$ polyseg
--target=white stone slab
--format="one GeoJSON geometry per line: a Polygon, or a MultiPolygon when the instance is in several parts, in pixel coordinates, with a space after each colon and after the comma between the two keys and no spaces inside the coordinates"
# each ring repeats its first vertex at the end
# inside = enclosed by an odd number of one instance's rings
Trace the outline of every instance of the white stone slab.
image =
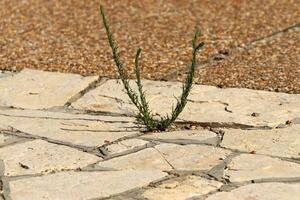
{"type": "Polygon", "coordinates": [[[119,142],[106,146],[105,148],[108,154],[109,153],[110,155],[114,154],[118,154],[127,151],[131,150],[144,146],[150,142],[144,141],[146,140],[136,139],[129,139],[127,140],[123,140],[119,142]]]}
{"type": "Polygon", "coordinates": [[[192,198],[192,197],[197,196],[204,195],[212,191],[216,190],[222,186],[222,183],[216,181],[210,180],[195,176],[187,176],[189,177],[185,177],[182,179],[175,179],[177,180],[172,179],[164,182],[158,186],[155,187],[147,190],[142,194],[143,197],[149,200],[180,200],[192,198]]]}
{"type": "MultiPolygon", "coordinates": [[[[226,89],[221,89],[210,86],[194,85],[189,97],[190,101],[180,116],[180,119],[199,122],[233,123],[254,126],[275,126],[300,116],[300,94],[292,94],[278,93],[245,89],[230,88],[226,89]],[[250,116],[254,113],[259,113],[255,116],[250,116]],[[227,106],[227,112],[225,109],[227,106]]],[[[78,109],[85,109],[110,112],[115,113],[129,113],[136,112],[135,108],[130,102],[121,84],[118,84],[116,80],[110,80],[105,83],[94,90],[86,94],[71,106],[78,109]]],[[[181,83],[175,82],[170,82],[148,81],[143,82],[144,88],[146,92],[150,107],[153,112],[163,115],[170,112],[173,105],[176,101],[174,97],[179,95],[181,91],[181,83]]],[[[133,80],[131,84],[135,90],[137,90],[133,80]]]]}
{"type": "Polygon", "coordinates": [[[151,133],[141,136],[140,138],[150,139],[154,140],[167,141],[175,141],[173,140],[180,141],[194,141],[195,143],[200,142],[211,139],[215,138],[218,136],[216,134],[210,131],[206,130],[179,130],[181,131],[163,132],[155,133],[151,133]]]}
{"type": "Polygon", "coordinates": [[[243,186],[233,190],[230,192],[223,192],[214,194],[204,200],[299,200],[300,192],[300,184],[294,184],[280,183],[272,182],[270,183],[266,183],[254,184],[243,186]]]}
{"type": "Polygon", "coordinates": [[[53,107],[58,106],[62,106],[72,97],[87,87],[91,83],[99,78],[95,76],[89,77],[83,77],[79,75],[71,74],[67,74],[34,70],[28,69],[24,69],[19,73],[15,75],[6,77],[0,79],[0,106],[10,106],[22,108],[37,109],[41,109],[53,107]]]}
{"type": "Polygon", "coordinates": [[[101,160],[99,157],[65,146],[53,144],[40,140],[35,140],[29,142],[21,143],[6,147],[0,148],[0,158],[4,163],[4,175],[9,176],[14,176],[34,174],[43,173],[43,174],[50,173],[58,171],[74,169],[78,169],[101,160]]]}
{"type": "Polygon", "coordinates": [[[217,148],[211,146],[195,145],[184,145],[166,144],[162,144],[155,147],[174,168],[178,170],[208,170],[217,165],[221,163],[224,158],[230,154],[230,151],[225,150],[217,148]]]}
{"type": "Polygon", "coordinates": [[[160,171],[167,170],[171,170],[172,168],[159,152],[156,149],[152,148],[149,148],[130,154],[121,157],[117,157],[106,161],[99,162],[98,166],[102,167],[111,168],[118,170],[129,170],[127,169],[133,170],[131,169],[138,170],[162,170],[160,171]]]}
{"type": "Polygon", "coordinates": [[[151,170],[152,171],[138,170],[136,171],[117,171],[95,172],[63,172],[40,177],[35,177],[17,180],[9,182],[10,190],[10,195],[13,200],[22,200],[26,199],[35,200],[83,200],[108,197],[112,195],[124,192],[128,190],[145,186],[155,180],[162,178],[168,174],[159,171],[151,170]]]}
{"type": "Polygon", "coordinates": [[[51,139],[78,145],[91,146],[100,146],[108,142],[110,142],[125,136],[138,133],[136,125],[133,123],[134,119],[130,118],[126,121],[127,118],[113,117],[108,116],[90,117],[86,115],[70,114],[51,112],[34,111],[30,114],[31,111],[14,111],[10,113],[9,109],[4,111],[0,111],[0,128],[5,129],[10,129],[10,127],[35,136],[45,137],[51,139]]]}
{"type": "Polygon", "coordinates": [[[224,172],[224,177],[229,179],[232,182],[240,182],[253,180],[257,179],[278,178],[300,178],[300,165],[292,162],[284,161],[280,159],[261,155],[243,154],[239,156],[234,158],[233,158],[231,162],[227,165],[227,169],[224,172]]]}
{"type": "Polygon", "coordinates": [[[300,158],[300,125],[293,125],[286,128],[275,129],[269,130],[249,130],[229,129],[224,132],[226,132],[222,141],[221,146],[228,148],[235,149],[242,151],[251,152],[255,152],[260,154],[264,154],[276,156],[287,157],[300,158]]]}
{"type": "Polygon", "coordinates": [[[182,170],[207,170],[218,164],[222,161],[221,158],[225,158],[229,153],[229,151],[224,150],[216,148],[210,146],[192,145],[161,144],[154,147],[155,148],[150,148],[134,153],[124,156],[115,158],[105,161],[99,163],[99,166],[117,169],[152,169],[169,170],[173,169],[182,170]]]}

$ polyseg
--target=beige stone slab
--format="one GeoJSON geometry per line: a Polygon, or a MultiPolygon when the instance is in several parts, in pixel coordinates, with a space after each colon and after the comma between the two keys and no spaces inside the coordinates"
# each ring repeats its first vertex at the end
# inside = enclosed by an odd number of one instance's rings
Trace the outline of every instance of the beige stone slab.
{"type": "Polygon", "coordinates": [[[136,139],[129,139],[127,140],[123,140],[119,142],[109,145],[105,147],[106,150],[110,155],[114,154],[118,154],[127,151],[131,150],[144,146],[150,142],[144,141],[146,140],[136,139]]]}
{"type": "Polygon", "coordinates": [[[96,198],[102,198],[136,188],[142,187],[149,184],[151,182],[164,177],[168,174],[155,170],[129,170],[127,171],[116,171],[94,172],[63,172],[44,176],[21,179],[9,182],[10,190],[10,195],[12,199],[17,200],[31,199],[34,200],[84,200],[96,198]]]}
{"type": "Polygon", "coordinates": [[[262,154],[285,157],[300,158],[300,125],[293,125],[285,128],[276,129],[268,130],[249,130],[229,129],[224,132],[226,132],[222,141],[221,146],[228,148],[241,150],[239,151],[256,152],[262,154]]]}
{"type": "Polygon", "coordinates": [[[210,146],[198,145],[184,145],[166,144],[162,144],[155,147],[174,168],[178,170],[208,170],[217,165],[220,164],[225,157],[231,153],[229,151],[214,147],[210,146]]]}
{"type": "Polygon", "coordinates": [[[89,77],[83,77],[79,75],[58,73],[41,71],[28,69],[24,69],[24,70],[17,74],[12,76],[5,77],[0,79],[0,106],[10,106],[22,108],[35,109],[41,109],[53,107],[58,106],[62,106],[72,97],[77,94],[84,89],[91,83],[99,78],[95,76],[89,77]]]}
{"type": "Polygon", "coordinates": [[[136,125],[133,122],[133,118],[128,118],[129,121],[123,121],[125,118],[106,116],[94,117],[88,117],[85,115],[71,114],[51,112],[44,112],[40,111],[32,112],[31,116],[29,111],[15,111],[9,114],[10,110],[0,111],[0,128],[4,129],[8,129],[11,127],[20,131],[36,136],[45,137],[51,139],[78,145],[91,146],[100,146],[108,142],[113,141],[122,137],[138,133],[136,125]]]}
{"type": "Polygon", "coordinates": [[[272,158],[267,156],[261,155],[243,154],[239,156],[234,158],[233,158],[231,162],[227,165],[227,169],[224,172],[224,177],[229,179],[232,182],[240,182],[253,180],[257,179],[278,178],[287,178],[300,177],[300,165],[292,162],[284,161],[280,159],[276,158],[272,158]]]}
{"type": "Polygon", "coordinates": [[[161,144],[160,144],[152,148],[145,149],[135,153],[120,157],[115,158],[105,161],[99,163],[99,166],[117,169],[152,169],[169,170],[173,169],[182,170],[207,170],[220,163],[229,153],[229,151],[224,150],[216,148],[210,146],[192,145],[161,144]]]}
{"type": "Polygon", "coordinates": [[[223,192],[214,194],[204,200],[260,200],[299,200],[300,192],[300,184],[294,184],[282,183],[270,182],[272,183],[267,183],[253,184],[240,187],[229,192],[223,192]]]}
{"type": "Polygon", "coordinates": [[[21,143],[10,146],[5,147],[0,149],[0,158],[4,163],[4,175],[9,176],[14,176],[34,174],[42,173],[43,174],[51,173],[57,171],[67,170],[74,169],[78,169],[101,160],[99,157],[65,146],[53,144],[46,142],[42,140],[36,140],[28,142],[21,143]]]}
{"type": "Polygon", "coordinates": [[[147,134],[140,137],[141,138],[156,140],[165,141],[175,141],[173,140],[180,141],[194,141],[195,143],[199,142],[200,143],[217,137],[218,136],[214,133],[210,131],[206,130],[182,130],[178,131],[166,132],[153,133],[147,134]]]}
{"type": "Polygon", "coordinates": [[[149,148],[130,154],[121,157],[117,157],[106,161],[99,162],[99,167],[104,167],[111,168],[119,170],[150,170],[171,170],[172,168],[160,153],[156,149],[152,148],[149,148]]]}
{"type": "Polygon", "coordinates": [[[149,200],[180,200],[187,199],[191,198],[195,196],[204,195],[212,191],[216,190],[222,186],[222,183],[212,180],[205,179],[201,177],[193,176],[187,176],[189,177],[185,177],[182,179],[175,179],[177,180],[172,179],[164,182],[158,186],[155,187],[147,190],[142,194],[143,197],[149,200]]]}
{"type": "MultiPolygon", "coordinates": [[[[270,126],[274,127],[282,123],[300,116],[300,94],[290,94],[251,90],[249,89],[239,89],[235,88],[221,89],[212,86],[194,85],[185,109],[180,116],[180,119],[199,122],[233,123],[254,126],[270,126]],[[256,116],[251,116],[254,112],[256,116]]],[[[110,80],[94,90],[86,94],[71,106],[75,108],[126,114],[136,112],[135,107],[131,105],[122,85],[115,80],[110,80]]],[[[143,82],[151,110],[156,114],[164,115],[170,112],[176,101],[174,97],[180,95],[181,89],[181,83],[177,82],[170,82],[148,81],[143,82]]],[[[134,90],[137,90],[133,80],[131,81],[134,90]]]]}
{"type": "Polygon", "coordinates": [[[11,137],[6,135],[0,134],[0,146],[4,144],[11,139],[13,138],[11,137]]]}

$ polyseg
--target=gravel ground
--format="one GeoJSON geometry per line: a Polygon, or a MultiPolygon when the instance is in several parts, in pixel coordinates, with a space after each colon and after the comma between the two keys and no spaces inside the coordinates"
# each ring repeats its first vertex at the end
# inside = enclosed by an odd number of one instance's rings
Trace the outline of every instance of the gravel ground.
{"type": "MultiPolygon", "coordinates": [[[[213,61],[200,64],[197,73],[196,82],[202,84],[217,85],[223,87],[243,87],[293,93],[300,93],[300,68],[299,64],[300,46],[299,40],[300,36],[299,26],[300,20],[300,0],[221,0],[217,1],[207,0],[147,0],[142,1],[122,0],[103,1],[112,29],[119,44],[122,57],[132,76],[134,55],[137,47],[143,47],[142,62],[143,78],[158,80],[182,80],[186,66],[190,59],[191,50],[190,43],[196,25],[200,27],[203,34],[201,39],[206,43],[206,47],[198,57],[199,61],[206,61],[214,57],[213,61]]],[[[115,68],[112,61],[105,34],[99,14],[99,0],[73,0],[69,1],[51,0],[0,0],[0,69],[18,71],[26,67],[45,70],[78,73],[85,75],[92,75],[96,74],[109,77],[116,77],[115,68]]]]}

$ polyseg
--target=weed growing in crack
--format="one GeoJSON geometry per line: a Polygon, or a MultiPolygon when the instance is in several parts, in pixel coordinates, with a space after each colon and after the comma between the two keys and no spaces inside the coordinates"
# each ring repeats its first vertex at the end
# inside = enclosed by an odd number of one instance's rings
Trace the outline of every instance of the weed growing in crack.
{"type": "Polygon", "coordinates": [[[198,52],[205,44],[202,42],[198,44],[197,41],[200,34],[199,30],[197,29],[193,38],[192,43],[193,50],[192,53],[192,61],[190,65],[190,70],[182,87],[182,93],[179,98],[176,98],[177,102],[175,108],[173,107],[170,115],[167,115],[159,119],[155,119],[154,116],[149,108],[149,105],[146,99],[141,80],[139,62],[142,49],[138,48],[135,58],[135,68],[136,82],[138,89],[138,94],[131,88],[129,83],[128,76],[120,59],[118,51],[118,47],[113,38],[113,35],[111,31],[102,6],[100,6],[100,11],[107,36],[109,45],[112,51],[113,59],[117,68],[118,75],[122,82],[128,96],[132,102],[137,108],[139,112],[137,116],[138,121],[144,124],[148,131],[152,131],[157,130],[164,131],[176,120],[179,115],[183,110],[187,102],[187,98],[189,94],[192,87],[197,61],[196,58],[198,52]]]}

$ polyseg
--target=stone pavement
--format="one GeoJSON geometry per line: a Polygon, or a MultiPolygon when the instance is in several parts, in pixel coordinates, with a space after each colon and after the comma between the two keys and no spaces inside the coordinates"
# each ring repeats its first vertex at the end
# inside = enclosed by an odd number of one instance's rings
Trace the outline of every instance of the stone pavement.
{"type": "MultiPolygon", "coordinates": [[[[290,94],[242,89],[222,89],[211,86],[194,85],[186,108],[177,121],[177,128],[168,132],[152,133],[144,132],[144,127],[136,123],[134,117],[136,110],[129,101],[118,81],[95,77],[83,77],[79,75],[38,71],[26,69],[18,73],[4,73],[0,75],[0,183],[1,199],[10,200],[87,200],[108,199],[119,200],[124,199],[175,200],[188,199],[213,200],[299,200],[300,192],[300,94],[290,94]]],[[[181,83],[173,82],[143,81],[151,107],[155,114],[161,115],[169,112],[174,102],[174,95],[179,95],[181,83]]]]}

